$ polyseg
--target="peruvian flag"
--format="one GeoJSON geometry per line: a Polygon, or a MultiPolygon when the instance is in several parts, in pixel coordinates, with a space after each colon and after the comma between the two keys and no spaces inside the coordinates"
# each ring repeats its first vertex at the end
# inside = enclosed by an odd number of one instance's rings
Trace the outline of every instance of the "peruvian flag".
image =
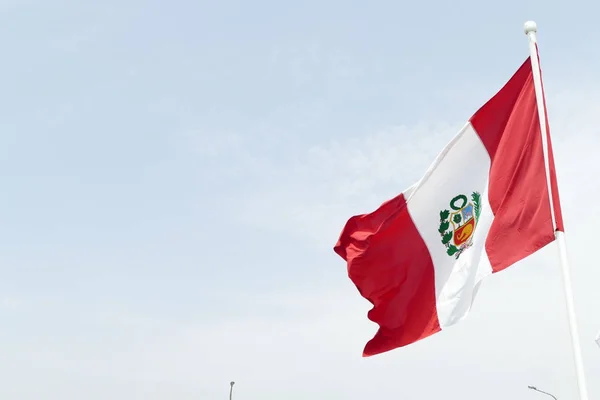
{"type": "Polygon", "coordinates": [[[547,174],[530,57],[499,92],[477,111],[443,150],[422,178],[415,184],[371,213],[355,216],[348,220],[334,249],[347,263],[349,276],[363,296],[374,305],[367,317],[380,326],[374,338],[367,343],[362,356],[371,356],[413,343],[449,327],[467,316],[480,283],[486,276],[501,271],[555,240],[555,230],[563,232],[563,226],[550,139],[546,128],[549,180],[547,174]],[[552,188],[553,214],[549,195],[548,180],[552,188]]]}

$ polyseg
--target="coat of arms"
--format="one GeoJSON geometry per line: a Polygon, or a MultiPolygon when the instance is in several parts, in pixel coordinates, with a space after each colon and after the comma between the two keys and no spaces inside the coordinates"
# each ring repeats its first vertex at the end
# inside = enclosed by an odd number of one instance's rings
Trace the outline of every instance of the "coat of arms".
{"type": "Polygon", "coordinates": [[[451,200],[449,205],[452,211],[448,210],[440,211],[440,221],[439,232],[442,238],[442,243],[446,247],[446,251],[449,256],[454,256],[457,260],[461,254],[472,245],[472,238],[478,222],[481,211],[481,197],[479,192],[472,192],[470,202],[466,195],[461,194],[455,197],[451,200]]]}

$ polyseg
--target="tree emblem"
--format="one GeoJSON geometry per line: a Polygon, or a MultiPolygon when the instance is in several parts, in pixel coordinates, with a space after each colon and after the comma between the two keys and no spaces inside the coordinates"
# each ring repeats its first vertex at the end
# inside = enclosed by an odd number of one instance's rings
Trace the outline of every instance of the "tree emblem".
{"type": "Polygon", "coordinates": [[[446,247],[446,251],[449,256],[454,256],[456,260],[467,249],[472,246],[472,237],[478,222],[481,211],[481,197],[479,192],[473,192],[471,195],[471,201],[469,201],[466,195],[461,194],[455,197],[451,200],[449,205],[452,210],[444,210],[440,211],[440,221],[439,232],[442,238],[441,242],[446,247]]]}

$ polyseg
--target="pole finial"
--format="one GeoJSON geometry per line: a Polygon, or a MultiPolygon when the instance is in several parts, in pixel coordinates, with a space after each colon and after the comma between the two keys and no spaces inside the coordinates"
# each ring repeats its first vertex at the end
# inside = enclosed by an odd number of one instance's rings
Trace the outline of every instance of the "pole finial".
{"type": "Polygon", "coordinates": [[[531,32],[536,33],[537,31],[537,24],[533,21],[527,21],[526,23],[525,21],[524,28],[525,34],[529,34],[531,32]]]}

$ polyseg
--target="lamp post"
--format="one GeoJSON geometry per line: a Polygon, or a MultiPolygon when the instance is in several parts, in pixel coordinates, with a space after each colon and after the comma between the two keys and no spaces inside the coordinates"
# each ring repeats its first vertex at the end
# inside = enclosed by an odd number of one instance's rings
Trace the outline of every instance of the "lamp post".
{"type": "Polygon", "coordinates": [[[231,380],[230,385],[229,400],[232,400],[233,387],[235,383],[236,382],[232,381],[231,380]]]}
{"type": "Polygon", "coordinates": [[[555,399],[556,400],[558,400],[557,397],[549,393],[538,389],[534,386],[528,386],[529,389],[536,391],[549,396],[555,399]]]}

